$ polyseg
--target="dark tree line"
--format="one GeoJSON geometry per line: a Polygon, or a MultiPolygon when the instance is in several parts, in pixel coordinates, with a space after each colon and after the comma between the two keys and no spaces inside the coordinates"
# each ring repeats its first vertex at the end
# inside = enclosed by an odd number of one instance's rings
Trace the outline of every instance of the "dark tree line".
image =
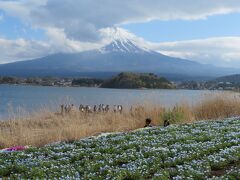
{"type": "Polygon", "coordinates": [[[140,88],[163,89],[170,89],[174,88],[174,87],[171,82],[169,82],[166,78],[162,77],[158,77],[158,76],[152,73],[131,73],[125,72],[127,73],[120,73],[118,76],[114,77],[111,79],[104,82],[101,87],[106,88],[131,88],[136,89],[140,88]]]}

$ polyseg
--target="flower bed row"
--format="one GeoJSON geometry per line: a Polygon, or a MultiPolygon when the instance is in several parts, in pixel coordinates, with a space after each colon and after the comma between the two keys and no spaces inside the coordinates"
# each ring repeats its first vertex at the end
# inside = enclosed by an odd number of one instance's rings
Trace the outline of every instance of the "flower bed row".
{"type": "Polygon", "coordinates": [[[21,152],[4,153],[0,154],[0,177],[23,178],[32,178],[95,179],[122,179],[126,178],[135,179],[147,179],[151,178],[160,179],[184,179],[188,178],[193,179],[223,179],[228,177],[235,178],[239,177],[240,172],[238,167],[233,167],[220,177],[212,177],[211,172],[218,170],[225,171],[225,167],[240,161],[240,119],[228,119],[220,121],[204,121],[192,124],[178,125],[172,125],[166,128],[158,127],[142,129],[129,133],[121,133],[89,138],[72,142],[63,142],[58,144],[46,146],[42,148],[30,148],[25,151],[21,152]]]}

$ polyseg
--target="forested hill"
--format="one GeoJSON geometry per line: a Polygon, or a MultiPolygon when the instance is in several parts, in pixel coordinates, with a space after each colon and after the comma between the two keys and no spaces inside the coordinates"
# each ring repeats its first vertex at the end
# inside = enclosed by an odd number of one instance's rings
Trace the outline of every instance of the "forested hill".
{"type": "Polygon", "coordinates": [[[139,73],[123,72],[125,73],[121,73],[111,79],[104,82],[101,87],[104,88],[113,88],[132,89],[149,88],[154,89],[170,89],[174,88],[174,87],[170,81],[163,77],[158,77],[157,75],[150,73],[139,73]]]}
{"type": "Polygon", "coordinates": [[[230,82],[236,84],[240,84],[240,74],[236,74],[232,75],[220,77],[212,81],[219,82],[230,82]]]}

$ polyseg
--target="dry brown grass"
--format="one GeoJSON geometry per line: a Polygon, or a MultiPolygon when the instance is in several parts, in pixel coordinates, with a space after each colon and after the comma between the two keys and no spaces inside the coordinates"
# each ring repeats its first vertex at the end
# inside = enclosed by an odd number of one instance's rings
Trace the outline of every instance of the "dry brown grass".
{"type": "Polygon", "coordinates": [[[237,96],[230,93],[231,94],[226,93],[228,94],[222,94],[211,96],[213,97],[209,96],[205,97],[202,101],[195,105],[196,106],[192,108],[192,112],[196,120],[213,119],[218,119],[236,116],[239,116],[240,114],[240,100],[239,95],[237,98],[237,96]]]}
{"type": "Polygon", "coordinates": [[[91,114],[87,114],[78,112],[74,112],[70,114],[64,115],[49,112],[45,110],[40,113],[36,113],[26,118],[17,118],[10,120],[0,122],[0,148],[19,145],[28,145],[39,146],[58,141],[69,141],[106,132],[113,132],[128,131],[143,127],[145,123],[145,118],[150,117],[153,121],[153,125],[162,125],[165,119],[169,119],[171,123],[182,123],[191,122],[204,119],[216,119],[240,115],[240,99],[227,96],[215,96],[204,98],[201,102],[194,106],[190,106],[186,104],[181,104],[170,109],[167,109],[163,107],[146,104],[143,106],[136,105],[133,111],[126,111],[122,114],[116,113],[109,113],[105,114],[101,113],[91,114]]]}
{"type": "MultiPolygon", "coordinates": [[[[45,144],[57,141],[69,140],[73,140],[93,135],[104,132],[127,131],[142,127],[144,126],[144,117],[148,114],[144,111],[141,113],[137,112],[130,113],[125,113],[121,114],[117,113],[109,113],[105,114],[101,113],[95,114],[86,114],[77,112],[62,116],[63,115],[57,115],[53,113],[47,112],[43,115],[33,116],[31,118],[19,119],[5,121],[0,123],[0,147],[5,147],[17,145],[28,145],[41,146],[45,144]]],[[[156,118],[154,118],[155,122],[156,125],[156,118]]]]}

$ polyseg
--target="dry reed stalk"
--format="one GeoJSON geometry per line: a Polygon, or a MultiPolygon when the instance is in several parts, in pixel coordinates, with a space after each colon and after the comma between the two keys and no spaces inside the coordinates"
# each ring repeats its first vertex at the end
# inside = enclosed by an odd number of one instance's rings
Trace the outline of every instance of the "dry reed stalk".
{"type": "Polygon", "coordinates": [[[194,115],[196,120],[213,119],[218,119],[236,116],[239,116],[240,114],[240,98],[227,93],[225,94],[218,95],[212,96],[208,96],[206,97],[200,102],[196,105],[194,106],[192,111],[194,115]]]}
{"type": "Polygon", "coordinates": [[[0,146],[5,147],[19,145],[27,145],[41,146],[48,143],[57,141],[70,140],[75,140],[80,138],[97,134],[103,132],[127,131],[142,127],[144,126],[144,119],[140,119],[130,115],[129,113],[117,114],[119,113],[109,113],[105,114],[101,113],[95,114],[85,114],[78,112],[62,116],[49,113],[41,116],[40,115],[34,116],[30,119],[13,120],[5,121],[0,123],[0,146]]]}
{"type": "Polygon", "coordinates": [[[16,116],[14,119],[0,122],[0,148],[18,145],[23,145],[42,146],[46,144],[58,141],[71,141],[105,132],[113,132],[128,131],[143,127],[145,123],[145,119],[148,117],[152,119],[154,125],[162,125],[166,114],[174,118],[171,123],[186,123],[193,122],[197,120],[208,119],[216,119],[240,115],[240,99],[237,97],[232,97],[228,95],[221,96],[205,97],[201,102],[194,106],[190,106],[186,103],[183,103],[172,108],[163,108],[165,107],[145,103],[144,105],[137,105],[133,106],[132,110],[128,111],[125,110],[122,114],[110,112],[108,113],[94,113],[88,114],[76,112],[64,115],[60,115],[59,113],[52,113],[46,109],[38,113],[21,118],[16,116]]]}

